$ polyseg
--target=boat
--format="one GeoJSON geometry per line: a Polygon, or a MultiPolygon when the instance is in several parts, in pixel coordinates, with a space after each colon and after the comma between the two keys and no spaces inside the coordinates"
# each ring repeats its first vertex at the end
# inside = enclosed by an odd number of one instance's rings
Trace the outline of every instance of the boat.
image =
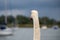
{"type": "Polygon", "coordinates": [[[42,25],[41,29],[42,28],[43,29],[47,29],[47,26],[46,25],[42,25]]]}
{"type": "Polygon", "coordinates": [[[5,13],[6,13],[4,22],[1,23],[0,21],[0,36],[8,36],[13,34],[13,29],[12,28],[8,28],[7,25],[7,6],[6,2],[7,4],[6,0],[5,1],[5,13]]]}
{"type": "Polygon", "coordinates": [[[0,36],[8,36],[13,34],[13,32],[12,28],[8,28],[5,23],[1,24],[0,25],[0,36]]]}
{"type": "Polygon", "coordinates": [[[53,25],[52,28],[56,30],[59,29],[58,25],[53,25]]]}

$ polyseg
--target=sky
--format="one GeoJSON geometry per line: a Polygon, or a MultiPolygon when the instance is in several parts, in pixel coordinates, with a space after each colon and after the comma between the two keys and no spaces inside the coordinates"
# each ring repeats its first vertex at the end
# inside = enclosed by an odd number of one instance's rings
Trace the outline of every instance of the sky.
{"type": "Polygon", "coordinates": [[[0,0],[0,15],[4,15],[2,14],[6,15],[13,15],[14,16],[19,15],[30,16],[31,15],[30,11],[33,10],[38,10],[39,13],[39,17],[42,17],[47,16],[47,17],[55,19],[60,21],[60,0],[0,0]],[[6,13],[7,13],[8,14],[6,14],[6,13]]]}

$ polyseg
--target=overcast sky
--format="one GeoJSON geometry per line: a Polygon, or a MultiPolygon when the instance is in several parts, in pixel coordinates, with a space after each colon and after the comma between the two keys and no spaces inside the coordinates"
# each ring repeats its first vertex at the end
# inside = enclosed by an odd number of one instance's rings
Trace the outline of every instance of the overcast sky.
{"type": "Polygon", "coordinates": [[[8,13],[7,15],[12,15],[15,16],[19,14],[21,15],[30,16],[30,11],[33,9],[35,9],[39,11],[39,17],[48,16],[46,17],[57,19],[55,20],[60,20],[60,0],[0,0],[0,15],[5,14],[6,14],[5,12],[7,7],[8,12],[7,10],[7,14],[8,13]]]}

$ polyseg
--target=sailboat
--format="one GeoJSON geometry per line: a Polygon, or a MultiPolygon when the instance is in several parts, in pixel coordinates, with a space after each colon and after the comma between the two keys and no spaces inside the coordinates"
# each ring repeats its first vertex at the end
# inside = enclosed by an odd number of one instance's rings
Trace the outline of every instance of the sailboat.
{"type": "Polygon", "coordinates": [[[0,36],[8,36],[13,34],[12,29],[7,27],[7,26],[3,24],[4,25],[0,25],[0,36]]]}
{"type": "Polygon", "coordinates": [[[43,29],[47,29],[47,26],[46,25],[42,25],[41,29],[42,28],[43,29]]]}
{"type": "Polygon", "coordinates": [[[5,21],[1,23],[0,24],[0,36],[6,36],[14,34],[13,33],[13,29],[12,28],[8,28],[7,25],[7,16],[5,16],[5,21]]]}
{"type": "Polygon", "coordinates": [[[6,13],[5,18],[5,23],[4,21],[1,25],[0,23],[0,36],[6,36],[14,34],[13,33],[13,29],[12,28],[8,28],[7,25],[7,6],[6,2],[7,4],[6,0],[5,1],[5,5],[6,3],[5,7],[6,11],[5,9],[5,15],[6,13]]]}

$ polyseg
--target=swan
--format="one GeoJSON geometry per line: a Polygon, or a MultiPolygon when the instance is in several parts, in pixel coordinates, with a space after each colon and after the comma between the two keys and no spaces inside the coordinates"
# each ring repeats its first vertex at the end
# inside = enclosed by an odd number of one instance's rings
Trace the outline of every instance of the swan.
{"type": "Polygon", "coordinates": [[[33,21],[34,33],[33,40],[40,40],[40,29],[39,25],[40,27],[39,22],[38,15],[38,11],[36,10],[32,10],[31,13],[31,17],[33,20],[33,21]]]}

